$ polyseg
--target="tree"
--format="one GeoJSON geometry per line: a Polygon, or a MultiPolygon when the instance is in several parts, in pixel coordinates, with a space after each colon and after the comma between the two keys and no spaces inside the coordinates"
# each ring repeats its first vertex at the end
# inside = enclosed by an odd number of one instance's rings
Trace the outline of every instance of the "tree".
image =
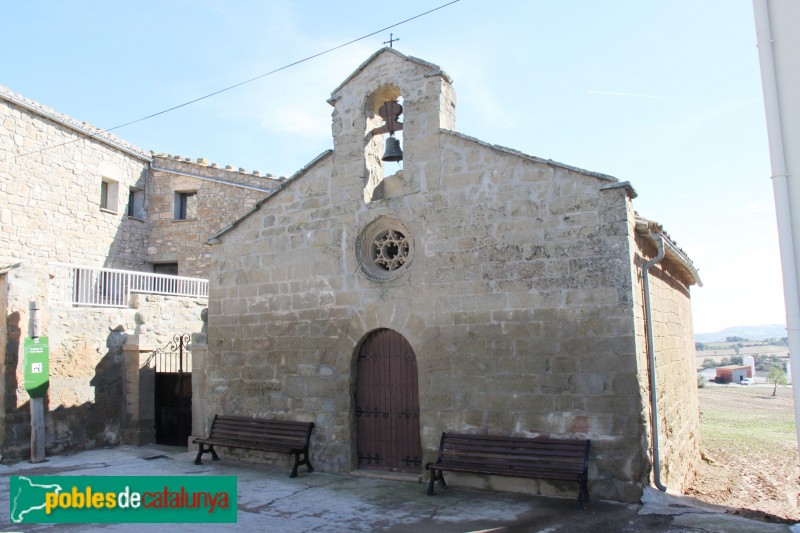
{"type": "Polygon", "coordinates": [[[715,361],[711,358],[705,358],[703,361],[702,366],[704,369],[711,368],[715,367],[716,365],[715,361]]]}
{"type": "Polygon", "coordinates": [[[706,347],[705,343],[699,342],[695,342],[695,347],[696,351],[702,351],[706,349],[706,347]]]}
{"type": "Polygon", "coordinates": [[[776,396],[777,386],[780,385],[786,385],[788,382],[786,373],[782,367],[777,365],[771,367],[767,376],[767,382],[774,385],[772,396],[776,396]]]}
{"type": "Polygon", "coordinates": [[[768,339],[768,343],[771,345],[782,346],[788,346],[788,337],[781,337],[780,339],[772,338],[768,339]]]}

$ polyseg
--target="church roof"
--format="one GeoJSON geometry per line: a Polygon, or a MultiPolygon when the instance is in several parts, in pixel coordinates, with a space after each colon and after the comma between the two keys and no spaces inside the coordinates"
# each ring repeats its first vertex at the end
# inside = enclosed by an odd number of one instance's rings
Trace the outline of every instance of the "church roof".
{"type": "Polygon", "coordinates": [[[649,240],[655,244],[654,234],[660,234],[663,239],[665,245],[664,247],[665,257],[671,261],[685,277],[690,280],[690,284],[696,284],[700,287],[704,286],[698,272],[692,261],[688,256],[669,236],[657,222],[642,217],[636,214],[636,231],[643,237],[649,240]]]}
{"type": "Polygon", "coordinates": [[[13,92],[7,87],[0,85],[0,99],[4,100],[82,134],[86,137],[120,150],[128,154],[148,162],[152,159],[151,154],[97,127],[78,120],[13,92]]]}
{"type": "Polygon", "coordinates": [[[338,98],[338,92],[354,78],[368,67],[367,66],[380,56],[388,53],[393,54],[403,60],[412,62],[431,70],[425,74],[426,77],[433,76],[442,76],[448,83],[452,83],[450,76],[442,70],[439,66],[421,59],[403,54],[392,48],[388,47],[384,47],[374,53],[358,67],[338,86],[331,92],[331,97],[328,101],[332,106],[334,101],[338,98]]]}
{"type": "Polygon", "coordinates": [[[278,194],[295,181],[304,175],[310,170],[333,154],[333,150],[329,149],[319,155],[297,172],[281,183],[281,185],[270,194],[256,203],[249,211],[208,239],[208,244],[215,244],[219,243],[219,238],[239,225],[244,220],[249,217],[260,209],[262,205],[278,194]]]}
{"type": "Polygon", "coordinates": [[[600,180],[607,181],[614,185],[618,184],[623,187],[628,187],[630,198],[634,198],[638,195],[628,182],[621,182],[616,178],[612,176],[579,168],[552,160],[529,155],[514,149],[499,145],[494,145],[464,134],[452,130],[440,129],[440,133],[446,134],[476,143],[491,149],[520,157],[531,161],[561,168],[580,174],[600,179],[600,180]]]}
{"type": "MultiPolygon", "coordinates": [[[[76,132],[84,138],[93,140],[124,152],[146,162],[155,162],[157,158],[173,160],[182,164],[200,167],[210,167],[218,170],[239,174],[251,175],[257,178],[261,177],[266,180],[277,179],[268,173],[262,176],[259,171],[249,172],[243,168],[229,165],[223,166],[216,163],[209,163],[207,159],[202,157],[193,158],[144,150],[100,128],[74,118],[14,92],[6,86],[0,85],[0,99],[27,110],[42,118],[47,119],[76,132]]],[[[240,183],[230,182],[231,185],[242,187],[240,183]]],[[[192,175],[204,180],[203,176],[192,175]]]]}

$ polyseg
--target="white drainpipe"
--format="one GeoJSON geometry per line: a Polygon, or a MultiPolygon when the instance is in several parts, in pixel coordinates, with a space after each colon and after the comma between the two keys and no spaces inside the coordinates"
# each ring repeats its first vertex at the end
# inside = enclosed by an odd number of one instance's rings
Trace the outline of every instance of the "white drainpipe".
{"type": "Polygon", "coordinates": [[[793,391],[798,443],[800,443],[800,376],[800,292],[798,292],[798,274],[796,258],[797,247],[794,239],[800,236],[800,227],[796,226],[799,213],[793,213],[789,193],[789,178],[784,151],[784,142],[782,132],[781,115],[772,45],[772,38],[767,0],[753,0],[757,41],[765,106],[776,211],[783,278],[788,340],[791,364],[792,382],[799,385],[793,391]]]}
{"type": "Polygon", "coordinates": [[[667,493],[667,487],[662,484],[660,478],[659,424],[655,357],[652,322],[652,313],[650,301],[649,278],[649,269],[663,259],[665,255],[664,239],[661,233],[651,233],[657,247],[658,255],[643,265],[643,278],[645,309],[645,317],[650,388],[651,416],[651,435],[653,446],[653,461],[654,483],[659,490],[667,493]]]}

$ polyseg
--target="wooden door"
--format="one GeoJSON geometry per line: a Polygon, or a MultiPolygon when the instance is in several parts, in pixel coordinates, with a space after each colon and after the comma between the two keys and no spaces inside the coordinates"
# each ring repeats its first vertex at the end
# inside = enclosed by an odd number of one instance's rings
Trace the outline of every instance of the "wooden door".
{"type": "Polygon", "coordinates": [[[356,412],[358,468],[412,472],[419,473],[422,459],[419,426],[419,412],[417,367],[415,355],[410,345],[403,336],[393,330],[381,329],[370,333],[362,344],[357,361],[356,412]]]}

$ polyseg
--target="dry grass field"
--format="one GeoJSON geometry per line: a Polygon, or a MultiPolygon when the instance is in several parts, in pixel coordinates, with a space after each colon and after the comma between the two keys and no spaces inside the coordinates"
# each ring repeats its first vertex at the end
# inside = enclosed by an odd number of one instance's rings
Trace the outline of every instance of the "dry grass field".
{"type": "Polygon", "coordinates": [[[706,359],[710,359],[719,364],[723,358],[730,358],[738,355],[745,356],[774,356],[784,359],[788,359],[788,346],[782,346],[772,345],[764,341],[744,341],[743,343],[723,342],[711,342],[703,343],[707,349],[695,351],[696,366],[700,368],[706,359]],[[738,345],[743,345],[737,350],[738,345]]]}
{"type": "Polygon", "coordinates": [[[711,385],[699,389],[701,415],[702,451],[704,458],[689,494],[704,501],[740,509],[739,514],[773,521],[800,522],[800,471],[792,394],[791,387],[778,387],[777,396],[772,396],[773,386],[715,386],[711,385]]]}

